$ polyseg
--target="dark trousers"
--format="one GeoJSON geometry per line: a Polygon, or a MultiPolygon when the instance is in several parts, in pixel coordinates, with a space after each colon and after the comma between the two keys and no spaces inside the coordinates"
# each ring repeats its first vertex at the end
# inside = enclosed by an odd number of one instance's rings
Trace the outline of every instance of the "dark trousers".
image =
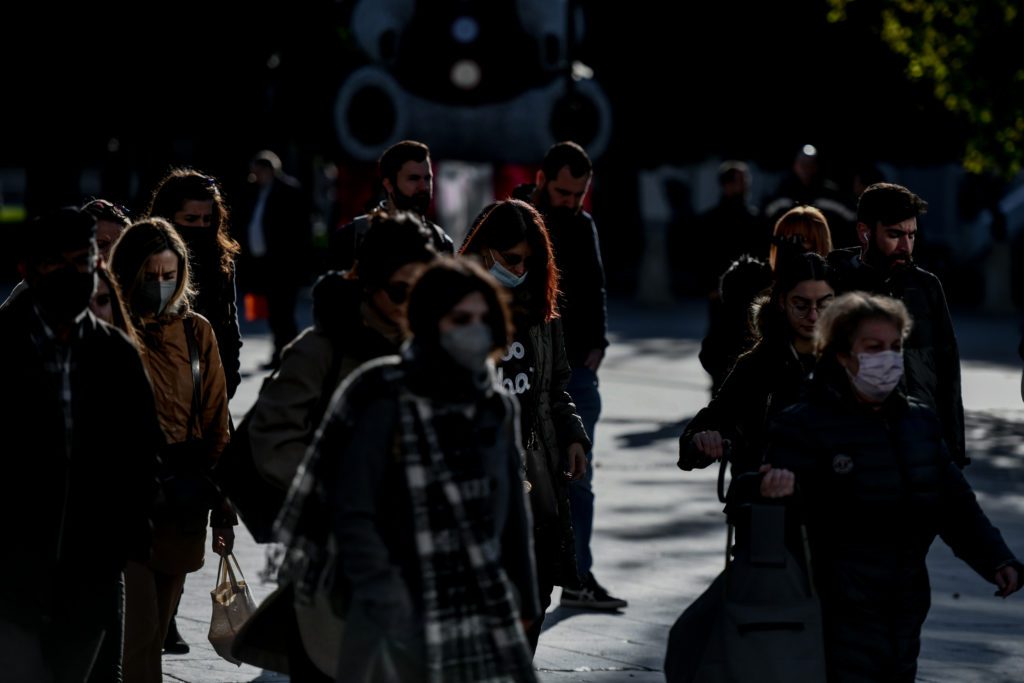
{"type": "MultiPolygon", "coordinates": [[[[591,570],[593,562],[590,546],[594,519],[595,499],[592,487],[593,475],[593,450],[586,454],[588,464],[585,476],[581,479],[571,482],[568,488],[572,521],[575,533],[577,563],[580,577],[586,577],[591,570]]],[[[600,415],[602,405],[598,387],[598,380],[595,372],[585,367],[576,367],[572,371],[566,390],[571,396],[591,442],[595,442],[595,428],[600,415]]]]}

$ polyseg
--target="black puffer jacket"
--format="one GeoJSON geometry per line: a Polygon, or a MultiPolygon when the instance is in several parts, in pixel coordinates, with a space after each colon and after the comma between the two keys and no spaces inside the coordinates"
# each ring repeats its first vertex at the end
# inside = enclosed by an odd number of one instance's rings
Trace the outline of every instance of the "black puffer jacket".
{"type": "Polygon", "coordinates": [[[771,426],[767,463],[794,471],[803,496],[814,568],[824,612],[831,681],[913,681],[920,644],[920,630],[930,606],[930,587],[925,558],[937,534],[984,579],[991,581],[997,568],[1015,561],[1000,534],[983,513],[967,481],[950,460],[936,415],[921,403],[895,391],[878,412],[855,400],[843,371],[833,363],[818,369],[809,402],[796,404],[779,415],[771,426]]]}
{"type": "Polygon", "coordinates": [[[730,459],[733,478],[745,472],[758,470],[766,446],[768,422],[773,417],[802,398],[806,382],[813,365],[813,358],[801,358],[787,341],[763,342],[740,358],[712,401],[693,417],[680,437],[678,466],[684,470],[704,468],[712,463],[713,459],[697,451],[690,445],[697,432],[708,430],[718,431],[732,443],[730,459]]]}
{"type": "Polygon", "coordinates": [[[916,266],[901,267],[885,272],[862,262],[859,248],[833,251],[827,260],[837,271],[837,294],[858,290],[889,296],[903,301],[913,319],[911,334],[904,344],[905,373],[901,388],[934,409],[942,423],[943,433],[955,464],[962,467],[970,462],[966,455],[959,350],[941,283],[934,275],[916,266]]]}

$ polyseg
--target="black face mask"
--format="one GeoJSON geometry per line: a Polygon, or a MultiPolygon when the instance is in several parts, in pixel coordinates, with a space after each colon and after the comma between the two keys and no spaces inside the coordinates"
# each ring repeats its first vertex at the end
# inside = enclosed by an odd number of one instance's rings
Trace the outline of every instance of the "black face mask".
{"type": "Polygon", "coordinates": [[[405,195],[396,189],[392,194],[391,198],[397,210],[411,211],[421,215],[425,215],[429,207],[431,197],[428,192],[420,192],[410,196],[405,195]]]}
{"type": "Polygon", "coordinates": [[[187,226],[175,224],[175,228],[190,250],[207,250],[216,246],[217,242],[217,229],[212,226],[187,226]]]}
{"type": "Polygon", "coordinates": [[[60,322],[70,322],[89,305],[95,286],[95,275],[91,272],[80,272],[73,266],[66,266],[40,277],[30,288],[37,303],[44,313],[60,322]]]}

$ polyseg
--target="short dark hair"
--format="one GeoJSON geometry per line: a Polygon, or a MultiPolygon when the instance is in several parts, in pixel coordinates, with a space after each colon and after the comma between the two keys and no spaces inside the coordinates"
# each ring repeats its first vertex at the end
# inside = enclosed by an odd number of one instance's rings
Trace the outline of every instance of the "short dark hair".
{"type": "Polygon", "coordinates": [[[873,184],[866,188],[859,199],[857,210],[857,220],[873,229],[879,223],[884,226],[893,225],[925,213],[928,206],[927,202],[904,186],[885,182],[873,184]]]}
{"type": "Polygon", "coordinates": [[[492,335],[492,351],[504,350],[510,342],[513,330],[510,313],[506,302],[508,295],[488,273],[471,260],[443,256],[428,267],[417,280],[411,291],[407,311],[409,328],[414,338],[429,345],[436,345],[439,335],[438,326],[441,319],[462,299],[476,291],[482,294],[489,308],[484,320],[492,335]]]}
{"type": "Polygon", "coordinates": [[[429,147],[421,142],[410,140],[403,140],[389,147],[381,156],[378,162],[380,180],[387,179],[392,183],[396,182],[397,174],[403,165],[410,161],[421,163],[427,160],[430,154],[429,147]]]}
{"type": "Polygon", "coordinates": [[[364,289],[371,291],[384,288],[396,270],[410,263],[428,263],[436,259],[438,255],[432,244],[432,235],[419,218],[410,212],[401,211],[390,213],[381,211],[374,214],[370,220],[370,226],[359,246],[356,256],[355,275],[364,289]]]}
{"type": "Polygon", "coordinates": [[[542,161],[542,170],[547,180],[554,180],[562,168],[567,166],[573,179],[591,175],[593,168],[592,163],[586,152],[579,144],[569,141],[555,143],[548,151],[542,161]]]}
{"type": "Polygon", "coordinates": [[[30,222],[21,241],[21,250],[22,258],[26,265],[33,267],[41,263],[49,257],[68,251],[72,251],[88,247],[95,239],[96,220],[92,215],[73,206],[68,206],[41,214],[30,222]]]}

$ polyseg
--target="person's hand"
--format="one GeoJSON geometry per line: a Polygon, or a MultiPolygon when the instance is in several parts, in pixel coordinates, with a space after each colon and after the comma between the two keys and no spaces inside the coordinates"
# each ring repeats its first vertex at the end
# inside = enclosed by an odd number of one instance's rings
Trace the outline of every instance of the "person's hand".
{"type": "Polygon", "coordinates": [[[567,478],[575,481],[580,479],[585,476],[588,465],[585,452],[582,445],[578,443],[574,443],[569,446],[567,450],[569,471],[565,473],[567,478]]]}
{"type": "Polygon", "coordinates": [[[592,349],[589,353],[584,361],[584,366],[596,373],[605,355],[605,349],[592,349]]]}
{"type": "Polygon", "coordinates": [[[211,547],[214,553],[224,556],[232,552],[235,538],[233,527],[212,527],[212,542],[211,547]]]}
{"type": "Polygon", "coordinates": [[[1013,565],[1009,564],[998,569],[995,574],[994,581],[999,589],[994,595],[1005,598],[1020,589],[1020,578],[1016,569],[1013,565]]]}
{"type": "Polygon", "coordinates": [[[716,460],[722,459],[724,453],[724,441],[719,431],[705,430],[693,435],[692,443],[696,450],[716,460]]]}
{"type": "Polygon", "coordinates": [[[788,496],[793,494],[795,489],[795,475],[791,471],[784,469],[773,469],[771,465],[765,464],[760,467],[759,471],[764,474],[761,481],[760,488],[761,495],[766,498],[779,498],[788,496]]]}

